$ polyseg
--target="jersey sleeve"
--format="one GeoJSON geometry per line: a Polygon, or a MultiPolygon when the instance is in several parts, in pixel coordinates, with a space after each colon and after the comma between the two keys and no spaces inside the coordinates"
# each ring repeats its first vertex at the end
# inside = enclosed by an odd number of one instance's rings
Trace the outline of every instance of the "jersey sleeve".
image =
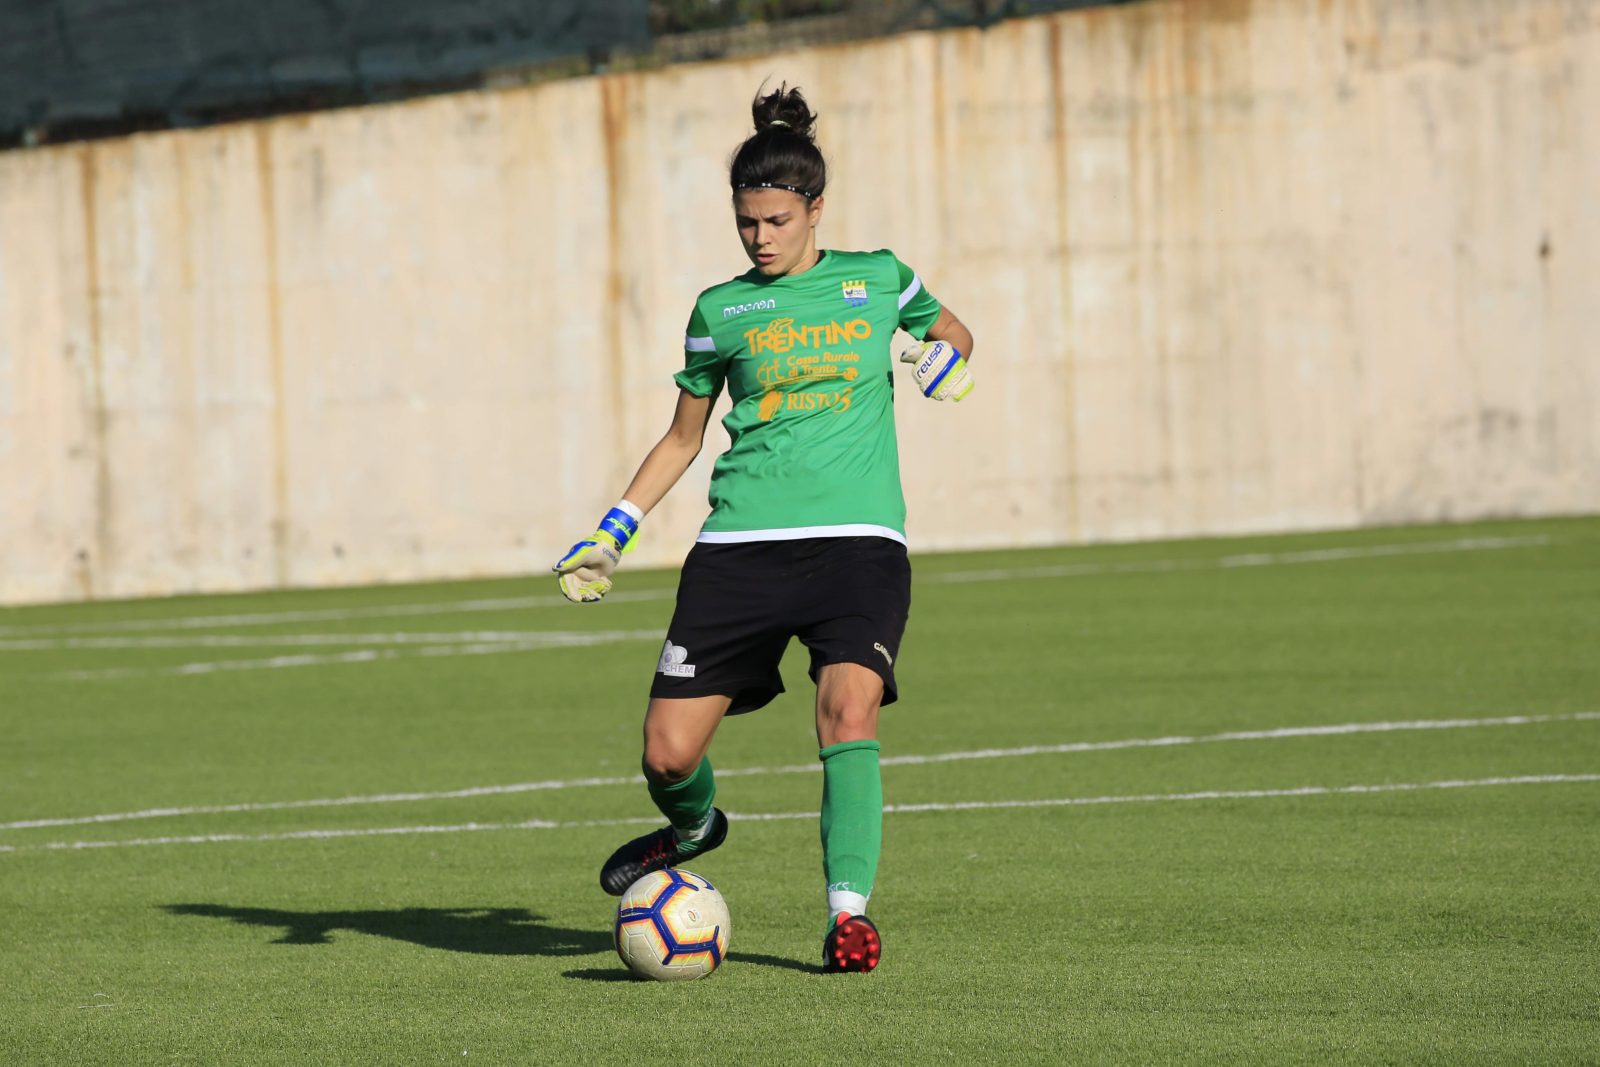
{"type": "Polygon", "coordinates": [[[941,310],[941,305],[923,285],[920,278],[913,269],[891,254],[898,274],[899,327],[921,341],[928,330],[937,319],[941,310]]]}
{"type": "Polygon", "coordinates": [[[721,390],[726,374],[726,361],[718,354],[714,339],[697,304],[690,316],[684,343],[685,367],[673,377],[679,387],[697,397],[715,397],[721,390]]]}

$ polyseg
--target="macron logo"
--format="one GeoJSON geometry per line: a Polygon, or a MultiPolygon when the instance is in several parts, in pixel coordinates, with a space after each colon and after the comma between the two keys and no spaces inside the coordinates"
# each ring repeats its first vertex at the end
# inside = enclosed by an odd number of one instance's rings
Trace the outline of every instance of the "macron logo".
{"type": "Polygon", "coordinates": [[[668,638],[659,661],[657,672],[670,677],[694,678],[696,670],[696,665],[685,663],[688,654],[685,647],[674,645],[668,638]]]}
{"type": "Polygon", "coordinates": [[[722,307],[723,319],[735,317],[752,311],[765,310],[775,310],[777,305],[775,300],[769,298],[748,303],[722,307]]]}

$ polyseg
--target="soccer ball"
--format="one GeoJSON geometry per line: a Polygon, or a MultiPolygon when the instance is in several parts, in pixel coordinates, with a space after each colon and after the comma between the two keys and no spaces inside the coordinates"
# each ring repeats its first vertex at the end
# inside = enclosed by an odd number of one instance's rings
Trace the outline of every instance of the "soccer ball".
{"type": "Polygon", "coordinates": [[[616,949],[623,962],[637,975],[656,980],[685,980],[703,977],[717,968],[725,957],[731,929],[727,902],[711,883],[690,872],[670,868],[648,874],[631,884],[619,901],[614,928],[616,949]]]}

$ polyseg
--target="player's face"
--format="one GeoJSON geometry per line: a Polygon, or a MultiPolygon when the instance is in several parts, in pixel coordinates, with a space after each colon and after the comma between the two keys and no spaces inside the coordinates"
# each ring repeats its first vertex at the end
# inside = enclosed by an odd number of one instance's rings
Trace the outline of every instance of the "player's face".
{"type": "Polygon", "coordinates": [[[823,198],[809,200],[799,194],[783,189],[751,189],[735,192],[734,207],[738,232],[747,255],[760,273],[773,278],[807,269],[816,263],[815,227],[820,218],[823,198]]]}

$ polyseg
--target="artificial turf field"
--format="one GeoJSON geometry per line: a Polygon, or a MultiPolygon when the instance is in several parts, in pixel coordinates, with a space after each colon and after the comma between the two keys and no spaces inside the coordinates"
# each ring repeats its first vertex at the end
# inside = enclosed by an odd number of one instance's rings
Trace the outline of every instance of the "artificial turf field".
{"type": "Polygon", "coordinates": [[[1600,520],[1584,519],[918,557],[912,622],[898,664],[903,700],[884,713],[885,851],[872,911],[886,939],[884,964],[866,977],[818,974],[823,917],[816,816],[820,787],[803,655],[791,647],[788,694],[762,712],[727,721],[711,751],[733,825],[726,846],[692,866],[724,890],[734,916],[730,960],[706,981],[667,985],[628,979],[610,948],[611,901],[596,886],[598,864],[619,841],[660,823],[635,775],[641,707],[671,608],[672,572],[624,572],[604,605],[567,606],[547,578],[0,610],[0,1063],[168,1064],[1098,1062],[1599,1063],[1600,1050],[1600,520]]]}

